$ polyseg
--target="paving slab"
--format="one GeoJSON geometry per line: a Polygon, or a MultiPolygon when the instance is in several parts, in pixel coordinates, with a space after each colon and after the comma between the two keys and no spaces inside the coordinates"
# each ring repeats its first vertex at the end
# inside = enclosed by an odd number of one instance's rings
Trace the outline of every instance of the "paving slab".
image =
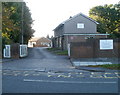
{"type": "Polygon", "coordinates": [[[119,59],[117,58],[84,58],[76,59],[72,58],[70,59],[72,64],[74,65],[72,66],[83,66],[96,65],[110,64],[120,64],[119,61],[119,59]]]}
{"type": "Polygon", "coordinates": [[[94,65],[98,65],[109,64],[113,64],[110,62],[78,62],[80,61],[76,62],[78,61],[74,61],[72,62],[73,66],[85,66],[94,65]]]}
{"type": "Polygon", "coordinates": [[[111,62],[96,62],[96,65],[100,65],[109,64],[114,64],[111,62]]]}
{"type": "Polygon", "coordinates": [[[81,59],[70,59],[72,64],[76,69],[89,71],[98,72],[112,71],[114,71],[118,72],[120,70],[113,70],[100,67],[88,67],[91,66],[99,65],[110,64],[119,64],[118,60],[117,59],[115,60],[108,59],[107,61],[107,58],[96,58],[94,59],[88,58],[87,59],[83,58],[81,59]]]}

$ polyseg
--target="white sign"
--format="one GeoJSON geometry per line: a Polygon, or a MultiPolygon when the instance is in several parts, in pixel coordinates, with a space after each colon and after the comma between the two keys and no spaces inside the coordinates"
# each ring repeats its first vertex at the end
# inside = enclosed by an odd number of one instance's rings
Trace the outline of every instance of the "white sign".
{"type": "Polygon", "coordinates": [[[112,39],[110,40],[100,40],[100,50],[106,50],[113,49],[113,40],[112,39]]]}

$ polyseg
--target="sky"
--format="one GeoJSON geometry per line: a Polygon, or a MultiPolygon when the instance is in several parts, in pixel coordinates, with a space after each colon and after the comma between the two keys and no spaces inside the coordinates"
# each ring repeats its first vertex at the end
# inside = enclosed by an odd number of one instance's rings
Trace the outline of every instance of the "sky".
{"type": "Polygon", "coordinates": [[[119,2],[120,0],[24,0],[29,8],[32,15],[33,20],[35,20],[33,24],[33,28],[35,31],[34,36],[37,37],[46,37],[48,34],[51,38],[52,35],[54,35],[53,29],[59,25],[59,24],[68,19],[69,19],[70,16],[73,16],[77,14],[82,13],[88,16],[89,16],[89,10],[93,7],[100,5],[109,4],[115,4],[119,2]]]}

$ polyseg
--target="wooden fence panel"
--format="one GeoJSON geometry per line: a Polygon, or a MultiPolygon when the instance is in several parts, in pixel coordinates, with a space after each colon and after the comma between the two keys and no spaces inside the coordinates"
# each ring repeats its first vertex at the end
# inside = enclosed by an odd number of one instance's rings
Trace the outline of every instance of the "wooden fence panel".
{"type": "MultiPolygon", "coordinates": [[[[87,42],[76,42],[70,43],[70,47],[71,45],[70,50],[70,58],[107,58],[120,57],[120,39],[113,39],[113,49],[104,49],[106,50],[100,49],[100,40],[103,40],[103,39],[89,39],[87,40],[85,41],[87,42]]],[[[108,38],[104,38],[104,41],[105,40],[109,40],[108,38]]]]}
{"type": "Polygon", "coordinates": [[[12,44],[11,47],[11,58],[15,59],[19,59],[20,55],[19,54],[20,50],[19,45],[21,44],[18,43],[14,43],[16,44],[12,44]]]}
{"type": "Polygon", "coordinates": [[[75,58],[93,58],[94,54],[93,49],[93,43],[89,42],[85,43],[87,42],[82,42],[78,43],[71,43],[70,51],[71,49],[70,53],[71,52],[70,56],[71,55],[70,57],[75,58]]]}

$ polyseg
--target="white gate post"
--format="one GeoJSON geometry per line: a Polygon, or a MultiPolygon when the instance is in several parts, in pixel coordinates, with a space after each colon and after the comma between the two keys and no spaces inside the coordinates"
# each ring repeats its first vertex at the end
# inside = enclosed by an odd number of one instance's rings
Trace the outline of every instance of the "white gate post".
{"type": "Polygon", "coordinates": [[[11,56],[11,49],[10,45],[5,45],[4,52],[4,58],[10,58],[11,56]]]}
{"type": "Polygon", "coordinates": [[[68,45],[68,55],[70,58],[70,42],[68,45]]]}
{"type": "Polygon", "coordinates": [[[24,57],[28,55],[27,45],[20,45],[20,57],[24,57]]]}

